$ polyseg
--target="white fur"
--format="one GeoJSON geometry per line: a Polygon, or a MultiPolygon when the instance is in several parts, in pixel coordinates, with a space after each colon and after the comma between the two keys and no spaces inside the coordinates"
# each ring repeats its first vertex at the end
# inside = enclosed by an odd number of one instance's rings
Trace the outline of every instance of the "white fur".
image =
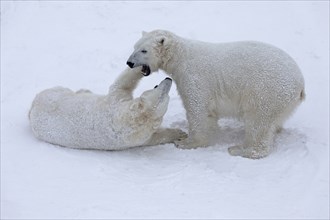
{"type": "Polygon", "coordinates": [[[209,135],[217,126],[218,118],[223,117],[234,117],[245,121],[245,141],[242,145],[229,148],[229,154],[252,158],[259,158],[267,156],[272,151],[273,139],[275,131],[281,128],[282,124],[305,97],[304,88],[304,79],[295,61],[283,51],[271,45],[259,42],[247,41],[243,42],[221,43],[217,44],[191,40],[180,37],[168,31],[158,30],[148,33],[144,33],[142,37],[135,45],[135,50],[127,62],[135,66],[148,65],[152,72],[162,69],[174,79],[186,110],[189,124],[189,135],[187,139],[175,142],[179,148],[194,148],[209,145],[209,135]],[[148,53],[141,53],[142,49],[148,53]]]}
{"type": "Polygon", "coordinates": [[[29,114],[30,122],[33,131],[36,137],[47,142],[63,146],[75,148],[86,149],[120,150],[136,146],[149,145],[154,145],[172,142],[181,138],[185,137],[185,133],[177,129],[165,129],[159,128],[168,105],[169,99],[168,92],[171,86],[171,80],[165,79],[157,88],[144,92],[139,98],[133,99],[132,93],[142,76],[139,68],[132,70],[127,68],[110,88],[107,96],[93,94],[87,90],[80,90],[76,93],[68,89],[60,87],[45,90],[38,94],[34,100],[29,114]]]}

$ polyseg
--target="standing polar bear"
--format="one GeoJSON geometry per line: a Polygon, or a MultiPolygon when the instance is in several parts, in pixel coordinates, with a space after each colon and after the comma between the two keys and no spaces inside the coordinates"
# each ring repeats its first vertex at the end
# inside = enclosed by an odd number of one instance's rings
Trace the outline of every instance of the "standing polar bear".
{"type": "Polygon", "coordinates": [[[168,106],[169,100],[168,93],[171,87],[172,81],[169,77],[165,79],[158,86],[151,90],[145,91],[140,97],[133,99],[132,93],[142,76],[139,68],[132,70],[127,68],[120,76],[110,88],[108,95],[97,95],[92,93],[87,90],[82,90],[75,92],[67,88],[57,87],[45,90],[38,94],[34,100],[29,113],[30,123],[33,132],[37,138],[50,143],[73,148],[86,149],[115,150],[120,150],[136,146],[151,145],[155,145],[173,142],[187,135],[179,129],[160,128],[161,123],[168,106]]]}
{"type": "Polygon", "coordinates": [[[231,155],[257,159],[269,155],[272,149],[274,135],[277,130],[281,129],[283,123],[294,110],[305,98],[304,81],[302,74],[294,60],[283,51],[275,47],[261,42],[247,41],[215,44],[186,39],[164,30],[157,30],[147,33],[143,31],[142,38],[134,45],[134,51],[127,61],[127,65],[133,68],[142,66],[143,75],[148,75],[152,72],[162,69],[174,79],[186,110],[189,127],[189,137],[176,143],[178,148],[195,148],[209,145],[209,133],[217,127],[219,117],[233,117],[241,119],[245,125],[245,139],[242,145],[230,147],[228,150],[231,155]]]}

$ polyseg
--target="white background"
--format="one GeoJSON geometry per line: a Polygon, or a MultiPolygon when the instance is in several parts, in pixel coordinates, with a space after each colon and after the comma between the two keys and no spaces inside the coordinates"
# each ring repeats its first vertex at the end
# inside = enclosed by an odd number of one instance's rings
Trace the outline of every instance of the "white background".
{"type": "MultiPolygon", "coordinates": [[[[264,1],[160,2],[64,1],[1,1],[1,219],[16,218],[51,219],[96,218],[222,218],[329,219],[329,1],[264,1]],[[173,144],[138,148],[117,152],[74,150],[47,144],[36,139],[31,132],[27,115],[32,101],[36,94],[44,89],[59,85],[73,89],[87,88],[98,94],[106,94],[109,86],[126,66],[126,61],[133,50],[134,43],[140,38],[142,30],[150,31],[156,29],[166,29],[186,38],[212,42],[223,42],[243,40],[254,40],[267,42],[282,48],[296,60],[305,77],[307,99],[287,122],[284,131],[276,137],[275,151],[265,159],[253,160],[229,156],[226,148],[243,141],[243,125],[234,120],[223,119],[219,121],[220,128],[218,144],[206,148],[194,150],[179,150],[173,144]]],[[[164,126],[187,130],[185,112],[174,85],[170,91],[171,101],[163,122],[164,126]]],[[[166,75],[160,72],[143,79],[135,92],[136,96],[158,84],[166,75]]]]}

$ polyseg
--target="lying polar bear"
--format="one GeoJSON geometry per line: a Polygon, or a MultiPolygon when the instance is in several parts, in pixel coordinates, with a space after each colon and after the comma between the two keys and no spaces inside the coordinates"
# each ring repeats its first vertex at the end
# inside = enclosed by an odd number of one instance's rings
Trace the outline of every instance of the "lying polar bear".
{"type": "Polygon", "coordinates": [[[136,69],[132,70],[127,68],[120,76],[110,88],[107,96],[93,94],[87,90],[81,90],[76,93],[67,88],[57,87],[43,91],[37,95],[33,102],[29,115],[31,127],[36,137],[42,140],[50,143],[73,148],[86,149],[120,150],[136,146],[151,145],[155,145],[173,142],[185,137],[185,133],[178,129],[160,128],[163,117],[167,110],[169,99],[168,93],[171,87],[172,80],[168,77],[152,90],[145,91],[139,98],[133,99],[132,93],[142,76],[141,69],[136,69]]]}
{"type": "Polygon", "coordinates": [[[241,145],[230,147],[228,152],[232,155],[237,155],[250,158],[261,158],[267,156],[271,151],[275,132],[280,129],[283,123],[292,113],[297,106],[303,101],[305,96],[304,87],[304,80],[300,70],[294,60],[282,50],[268,44],[250,41],[225,43],[209,43],[182,38],[168,31],[156,30],[148,33],[144,32],[142,38],[134,45],[134,51],[126,63],[132,68],[141,66],[145,76],[160,69],[168,73],[174,80],[186,110],[189,127],[189,135],[187,139],[175,143],[180,148],[195,148],[209,145],[209,134],[218,126],[217,122],[220,117],[233,117],[241,119],[245,124],[245,142],[241,145]]]}

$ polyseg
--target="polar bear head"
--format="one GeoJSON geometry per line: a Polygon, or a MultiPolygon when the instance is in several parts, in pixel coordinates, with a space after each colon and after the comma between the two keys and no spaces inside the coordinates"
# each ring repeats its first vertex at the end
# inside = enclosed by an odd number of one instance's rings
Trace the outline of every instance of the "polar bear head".
{"type": "Polygon", "coordinates": [[[158,71],[159,68],[163,65],[166,58],[166,51],[168,50],[173,34],[167,31],[161,30],[156,30],[148,33],[146,32],[142,32],[142,38],[136,43],[134,47],[134,51],[128,59],[127,64],[130,68],[134,68],[142,65],[142,75],[148,76],[152,72],[158,71]]]}
{"type": "Polygon", "coordinates": [[[170,78],[166,78],[158,85],[154,89],[143,92],[141,96],[133,100],[133,101],[130,107],[131,111],[136,115],[133,116],[132,123],[136,125],[150,125],[155,128],[160,126],[163,117],[167,110],[169,102],[169,96],[168,94],[170,90],[172,84],[172,80],[170,78]]]}

